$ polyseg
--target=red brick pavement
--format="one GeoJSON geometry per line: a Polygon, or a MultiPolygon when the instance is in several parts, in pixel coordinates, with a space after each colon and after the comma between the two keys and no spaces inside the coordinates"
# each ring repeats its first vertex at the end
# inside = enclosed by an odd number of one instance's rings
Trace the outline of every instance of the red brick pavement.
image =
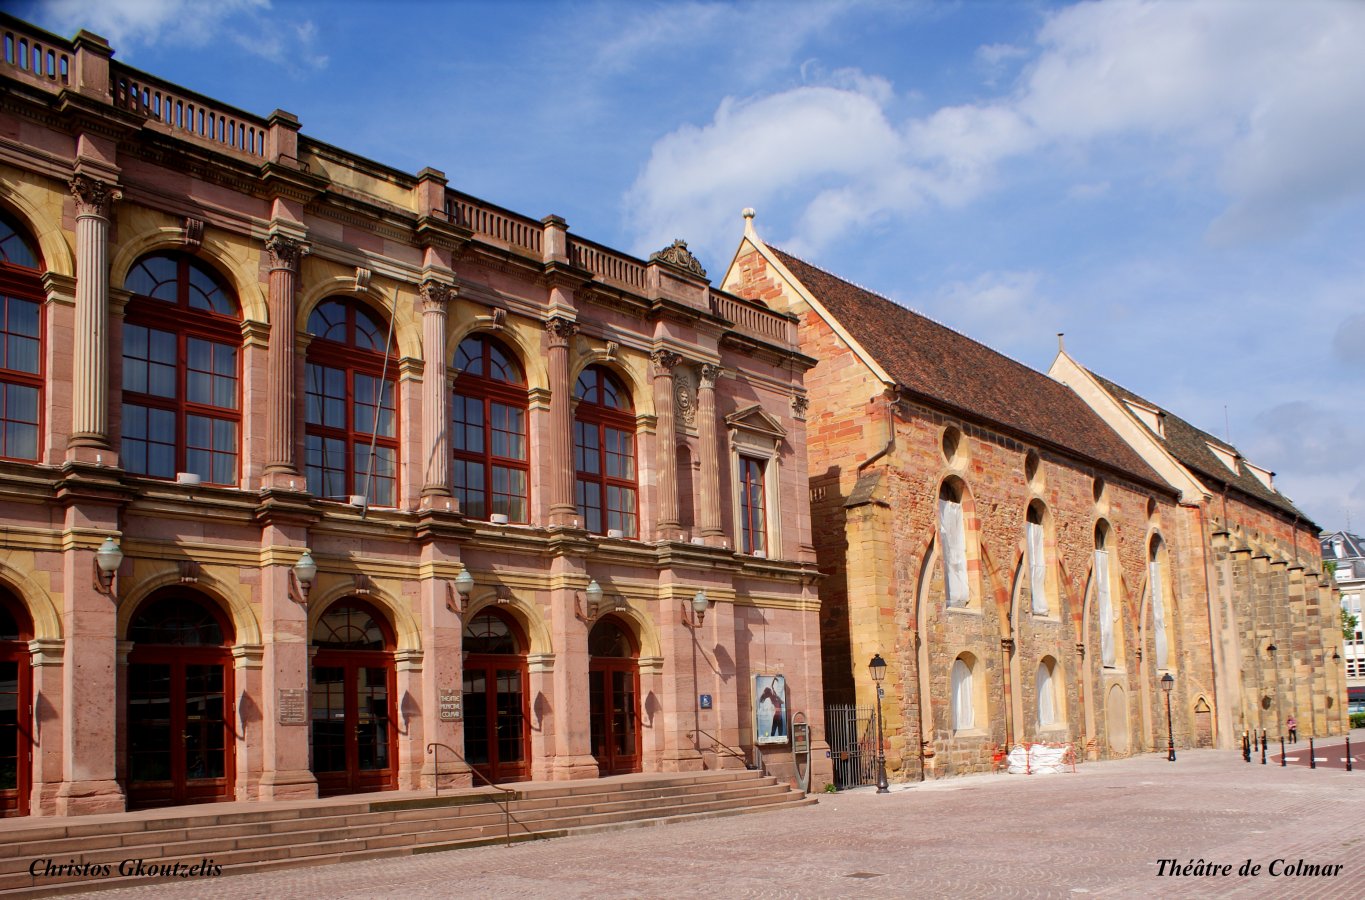
{"type": "Polygon", "coordinates": [[[1355,898],[1365,896],[1365,772],[1244,763],[1238,751],[1181,751],[1175,764],[1159,753],[1123,761],[1081,764],[1076,774],[1045,776],[984,775],[895,788],[887,796],[865,789],[825,797],[814,807],[673,825],[579,835],[548,841],[201,881],[183,885],[151,885],[94,895],[109,898],[168,894],[195,898],[384,897],[554,898],[795,897],[1236,897],[1355,898]],[[1233,867],[1228,876],[1158,875],[1161,860],[1233,867]],[[1300,863],[1342,866],[1332,877],[1285,874],[1300,863]],[[1247,861],[1262,868],[1256,876],[1237,874],[1247,861]]]}

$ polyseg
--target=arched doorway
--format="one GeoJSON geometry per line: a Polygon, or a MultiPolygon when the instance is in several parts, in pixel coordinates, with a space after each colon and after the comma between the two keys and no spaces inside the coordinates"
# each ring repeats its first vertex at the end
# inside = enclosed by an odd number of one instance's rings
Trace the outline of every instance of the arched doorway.
{"type": "Polygon", "coordinates": [[[590,632],[588,640],[589,657],[590,733],[592,752],[598,763],[600,775],[624,774],[641,771],[638,660],[638,648],[631,633],[616,618],[608,617],[598,622],[590,632]]]}
{"type": "Polygon", "coordinates": [[[529,732],[526,726],[529,713],[526,689],[527,673],[525,653],[526,641],[512,620],[499,610],[486,609],[473,616],[465,627],[463,637],[463,682],[464,748],[466,761],[488,780],[494,782],[523,780],[529,777],[529,732]]]}
{"type": "Polygon", "coordinates": [[[1106,706],[1106,736],[1111,754],[1125,757],[1129,752],[1128,708],[1125,691],[1115,683],[1109,688],[1106,706]]]}
{"type": "Polygon", "coordinates": [[[128,658],[126,733],[127,737],[127,793],[129,809],[227,800],[233,798],[233,670],[229,647],[234,637],[230,623],[218,606],[191,592],[175,588],[154,593],[135,612],[127,632],[133,647],[128,658]]]}
{"type": "Polygon", "coordinates": [[[346,598],[330,606],[313,629],[312,644],[316,651],[312,664],[311,692],[312,724],[312,769],[317,781],[320,796],[396,789],[394,710],[395,678],[393,661],[394,635],[387,621],[373,606],[354,598],[346,598]]]}
{"type": "Polygon", "coordinates": [[[32,765],[32,715],[31,672],[28,643],[33,633],[30,619],[21,603],[4,590],[0,590],[0,817],[28,815],[32,765]]]}

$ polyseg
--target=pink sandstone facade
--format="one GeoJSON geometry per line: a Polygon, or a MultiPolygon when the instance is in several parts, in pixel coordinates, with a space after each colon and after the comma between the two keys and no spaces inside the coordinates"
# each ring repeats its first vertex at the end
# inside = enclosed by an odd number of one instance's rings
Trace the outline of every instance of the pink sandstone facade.
{"type": "Polygon", "coordinates": [[[62,815],[225,799],[277,799],[488,780],[593,778],[628,771],[689,771],[761,760],[774,773],[795,776],[789,724],[796,711],[814,721],[812,790],[830,780],[823,740],[817,580],[808,503],[804,374],[810,366],[789,316],[714,288],[681,241],[644,262],[573,235],[561,218],[528,219],[453,190],[434,168],[411,176],[306,138],[292,114],[250,115],[118,64],[103,39],[83,32],[70,42],[6,18],[0,113],[0,271],[10,349],[0,372],[10,399],[0,425],[0,699],[13,703],[0,760],[5,814],[62,815]],[[754,676],[785,676],[785,692],[759,697],[754,676]]]}
{"type": "Polygon", "coordinates": [[[802,351],[819,361],[805,378],[811,408],[808,437],[814,539],[821,572],[821,630],[826,701],[872,707],[875,695],[867,664],[878,653],[888,661],[884,705],[887,766],[892,778],[914,779],[998,768],[1006,748],[1028,742],[1067,744],[1090,758],[1166,749],[1168,730],[1161,678],[1172,677],[1171,724],[1176,746],[1235,746],[1244,729],[1266,727],[1273,736],[1293,708],[1304,734],[1340,734],[1343,724],[1332,657],[1331,609],[1310,524],[1281,497],[1224,491],[1225,508],[1196,496],[1132,434],[1096,409],[1087,394],[1005,358],[952,331],[763,243],[750,222],[723,283],[728,290],[797,316],[802,351]],[[962,586],[952,595],[956,558],[962,586]],[[1264,650],[1278,643],[1278,663],[1264,650]]]}

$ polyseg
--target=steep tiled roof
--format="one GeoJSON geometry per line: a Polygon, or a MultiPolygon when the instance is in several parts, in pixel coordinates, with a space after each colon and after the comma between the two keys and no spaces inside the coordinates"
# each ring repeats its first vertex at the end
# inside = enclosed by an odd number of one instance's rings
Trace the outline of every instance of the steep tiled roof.
{"type": "Polygon", "coordinates": [[[1158,486],[1166,483],[1068,387],[944,326],[777,249],[770,247],[780,261],[899,385],[910,392],[971,419],[983,420],[1158,486]]]}
{"type": "Polygon", "coordinates": [[[1158,410],[1162,413],[1164,435],[1154,435],[1182,464],[1208,480],[1227,485],[1231,489],[1266,503],[1282,511],[1299,517],[1310,527],[1316,528],[1307,517],[1284,495],[1268,487],[1246,467],[1244,459],[1234,446],[1203,431],[1152,402],[1092,372],[1097,381],[1119,400],[1136,402],[1158,410]],[[1226,453],[1236,457],[1237,473],[1233,472],[1210,448],[1210,444],[1220,448],[1226,453]]]}

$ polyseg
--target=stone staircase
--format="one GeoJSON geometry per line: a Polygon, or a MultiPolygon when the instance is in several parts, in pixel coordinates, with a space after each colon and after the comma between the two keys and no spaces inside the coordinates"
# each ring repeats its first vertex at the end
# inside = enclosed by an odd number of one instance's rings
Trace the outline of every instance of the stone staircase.
{"type": "Polygon", "coordinates": [[[509,793],[485,789],[453,791],[441,795],[390,792],[303,802],[235,802],[97,816],[13,819],[0,822],[0,895],[42,896],[166,881],[192,882],[208,876],[153,875],[152,867],[220,866],[222,876],[304,866],[433,852],[511,841],[522,841],[813,804],[817,801],[754,771],[729,770],[699,773],[630,775],[586,781],[520,783],[509,793]],[[44,875],[45,861],[81,871],[44,875]],[[121,877],[121,864],[134,874],[121,877]]]}

